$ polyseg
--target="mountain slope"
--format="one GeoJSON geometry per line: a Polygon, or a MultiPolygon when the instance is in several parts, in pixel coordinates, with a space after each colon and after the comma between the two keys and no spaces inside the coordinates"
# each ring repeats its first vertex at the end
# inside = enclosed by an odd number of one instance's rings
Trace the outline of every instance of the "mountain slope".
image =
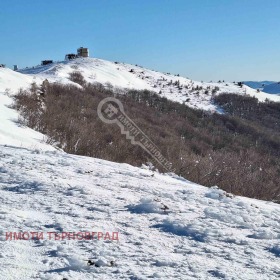
{"type": "Polygon", "coordinates": [[[1,202],[1,240],[0,254],[2,258],[0,270],[0,279],[61,279],[65,277],[69,279],[145,279],[153,278],[172,279],[215,279],[219,276],[226,279],[237,279],[241,273],[243,279],[278,279],[279,275],[280,232],[279,227],[280,207],[271,203],[230,196],[218,189],[208,189],[191,183],[176,177],[158,174],[148,170],[136,168],[125,164],[118,164],[90,158],[74,156],[59,152],[36,152],[29,150],[0,146],[1,164],[1,180],[0,184],[1,202]],[[119,232],[119,241],[93,240],[55,240],[53,235],[50,241],[47,232],[54,232],[60,234],[64,232],[119,232]],[[43,240],[5,240],[5,232],[39,232],[44,234],[43,240]],[[100,267],[87,266],[87,259],[100,263],[100,267]],[[114,261],[114,267],[110,266],[110,261],[114,261]],[[165,212],[164,205],[168,207],[165,212]]]}
{"type": "MultiPolygon", "coordinates": [[[[18,127],[14,121],[18,118],[17,112],[7,107],[13,100],[0,89],[1,108],[0,137],[0,215],[1,219],[0,230],[0,280],[12,280],[49,279],[53,280],[70,279],[82,280],[87,279],[185,279],[240,279],[240,274],[245,279],[279,279],[280,235],[280,205],[272,203],[239,197],[235,197],[216,188],[209,189],[190,182],[173,174],[160,174],[145,167],[139,168],[92,158],[70,155],[41,143],[43,135],[23,127],[18,127]],[[100,240],[82,240],[62,238],[62,233],[92,232],[109,233],[118,232],[119,240],[105,240],[100,234],[100,240]],[[15,240],[14,233],[18,236],[21,231],[27,240],[15,240]],[[41,239],[32,239],[32,233],[40,233],[41,239]]],[[[4,85],[11,88],[19,86],[22,75],[15,74],[15,78],[4,85]]],[[[24,78],[21,85],[28,84],[24,78]]],[[[35,79],[43,79],[41,74],[35,79]]]]}
{"type": "Polygon", "coordinates": [[[222,82],[218,83],[208,83],[193,81],[189,79],[159,72],[128,64],[112,62],[94,58],[80,58],[70,61],[59,62],[44,66],[39,66],[31,68],[20,70],[21,73],[41,79],[47,79],[50,81],[57,81],[63,83],[69,83],[69,74],[74,71],[80,71],[87,82],[98,82],[104,84],[109,83],[115,87],[134,89],[145,89],[152,90],[171,100],[180,102],[181,103],[185,102],[190,107],[214,111],[218,109],[212,102],[212,91],[216,94],[223,93],[227,93],[248,94],[256,97],[261,101],[268,99],[276,102],[280,101],[280,97],[257,91],[245,85],[241,88],[235,84],[222,82]]]}
{"type": "Polygon", "coordinates": [[[274,81],[244,81],[243,83],[248,86],[254,89],[258,89],[262,90],[264,86],[269,85],[275,83],[274,81]]]}
{"type": "MultiPolygon", "coordinates": [[[[18,113],[10,108],[12,103],[12,99],[5,93],[0,91],[0,145],[5,145],[37,149],[46,150],[55,150],[54,148],[44,143],[47,138],[40,133],[29,128],[23,126],[18,123],[19,118],[18,113]]],[[[14,84],[13,81],[10,85],[15,87],[18,82],[16,80],[14,84]]],[[[21,84],[22,86],[26,86],[24,79],[21,84]]]]}
{"type": "Polygon", "coordinates": [[[267,93],[274,94],[279,94],[280,96],[280,82],[276,83],[275,83],[267,85],[264,87],[263,91],[267,93]]]}
{"type": "Polygon", "coordinates": [[[266,81],[257,82],[251,81],[245,81],[244,84],[254,89],[258,89],[266,93],[273,94],[280,94],[280,82],[266,81]]]}
{"type": "MultiPolygon", "coordinates": [[[[22,87],[26,87],[30,85],[34,79],[35,78],[30,75],[25,75],[18,72],[13,71],[7,68],[0,68],[0,91],[3,92],[8,89],[11,91],[17,91],[18,89],[22,87]]],[[[42,80],[38,79],[38,82],[42,80]]]]}

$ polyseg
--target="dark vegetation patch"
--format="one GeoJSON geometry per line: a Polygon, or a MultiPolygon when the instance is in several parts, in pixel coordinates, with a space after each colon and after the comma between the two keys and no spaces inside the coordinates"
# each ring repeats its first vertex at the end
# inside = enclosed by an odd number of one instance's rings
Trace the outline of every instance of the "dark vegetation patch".
{"type": "Polygon", "coordinates": [[[280,103],[260,103],[254,98],[228,94],[218,95],[214,101],[228,113],[224,115],[212,114],[199,110],[192,109],[184,105],[163,98],[152,92],[131,90],[116,93],[100,84],[86,84],[80,75],[75,74],[76,78],[84,88],[78,88],[72,85],[50,84],[46,81],[40,86],[33,84],[29,90],[20,90],[15,97],[15,108],[20,111],[21,122],[49,136],[49,143],[55,143],[69,153],[99,158],[117,162],[124,162],[137,166],[152,160],[148,154],[138,146],[133,145],[121,134],[118,126],[103,123],[97,115],[97,106],[102,99],[109,96],[115,96],[123,103],[125,112],[159,148],[164,156],[175,166],[176,173],[194,182],[208,186],[216,185],[228,192],[239,195],[280,202],[280,103]]]}

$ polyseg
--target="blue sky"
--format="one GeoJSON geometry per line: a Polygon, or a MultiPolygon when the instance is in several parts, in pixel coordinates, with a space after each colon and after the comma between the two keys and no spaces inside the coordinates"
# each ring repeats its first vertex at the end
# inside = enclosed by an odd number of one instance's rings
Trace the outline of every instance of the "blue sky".
{"type": "Polygon", "coordinates": [[[140,0],[85,0],[81,1],[65,0],[1,0],[0,19],[0,63],[4,63],[10,66],[17,64],[21,67],[36,65],[43,59],[63,60],[66,53],[75,52],[77,47],[84,46],[89,47],[91,56],[114,61],[120,61],[139,65],[156,70],[174,73],[194,79],[206,81],[223,79],[228,81],[239,80],[280,80],[280,0],[274,0],[140,0]]]}

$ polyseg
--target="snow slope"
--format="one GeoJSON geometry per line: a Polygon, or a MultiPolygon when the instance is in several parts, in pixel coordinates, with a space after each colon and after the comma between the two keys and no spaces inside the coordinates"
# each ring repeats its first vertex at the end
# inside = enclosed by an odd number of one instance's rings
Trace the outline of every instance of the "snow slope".
{"type": "Polygon", "coordinates": [[[266,93],[273,94],[280,94],[280,82],[266,81],[257,82],[251,81],[245,81],[244,84],[254,89],[258,89],[266,93]]]}
{"type": "Polygon", "coordinates": [[[248,86],[254,89],[258,89],[263,90],[263,87],[267,85],[269,85],[275,83],[275,81],[244,81],[243,83],[248,86]]]}
{"type": "Polygon", "coordinates": [[[42,80],[29,75],[25,75],[18,72],[13,71],[7,68],[0,68],[0,92],[4,92],[6,90],[13,91],[17,91],[20,87],[24,88],[28,86],[34,81],[40,82],[42,80]]]}
{"type": "Polygon", "coordinates": [[[56,150],[51,146],[45,144],[47,137],[38,132],[26,127],[20,125],[18,121],[19,119],[18,113],[14,110],[10,108],[12,103],[12,99],[5,93],[0,91],[0,145],[5,145],[37,149],[46,150],[56,150]]]}
{"type": "Polygon", "coordinates": [[[231,196],[216,188],[208,189],[174,176],[163,175],[124,164],[118,164],[96,159],[70,155],[60,152],[40,152],[28,149],[0,146],[0,198],[1,202],[0,211],[1,218],[0,231],[1,240],[0,253],[0,279],[6,280],[51,279],[100,279],[104,280],[121,279],[249,279],[279,279],[280,273],[279,261],[280,255],[280,206],[272,203],[231,196]],[[49,240],[46,232],[93,232],[119,232],[119,241],[97,240],[49,240]],[[44,240],[5,240],[5,232],[44,232],[44,240]],[[98,266],[87,266],[87,260],[93,260],[98,266]],[[169,209],[164,211],[164,204],[169,209]]]}
{"type": "Polygon", "coordinates": [[[280,96],[280,82],[272,84],[270,84],[265,86],[263,90],[264,92],[272,94],[279,94],[280,96]]]}
{"type": "Polygon", "coordinates": [[[245,85],[241,88],[235,84],[223,82],[219,83],[210,83],[194,81],[189,79],[151,70],[138,66],[116,62],[116,63],[95,58],[81,58],[70,61],[59,62],[44,66],[38,66],[31,68],[20,70],[21,73],[40,78],[41,79],[47,79],[51,81],[58,81],[64,83],[69,83],[69,73],[76,71],[80,71],[88,82],[98,82],[104,84],[108,83],[115,87],[126,88],[145,89],[152,90],[173,101],[184,102],[191,107],[214,111],[218,109],[211,101],[213,89],[217,88],[217,94],[222,93],[227,93],[248,94],[256,97],[261,101],[268,99],[276,102],[280,102],[280,97],[261,92],[259,93],[255,90],[245,85]]]}
{"type": "Polygon", "coordinates": [[[21,147],[44,150],[56,150],[52,146],[45,144],[47,137],[38,132],[31,129],[23,126],[19,124],[19,117],[17,112],[11,108],[13,101],[11,96],[21,88],[25,88],[29,87],[32,82],[42,83],[43,79],[39,77],[33,77],[29,75],[25,75],[11,70],[7,68],[0,68],[0,145],[5,145],[21,147]]]}
{"type": "MultiPolygon", "coordinates": [[[[16,280],[49,279],[53,280],[72,279],[78,280],[91,279],[109,280],[116,279],[144,280],[153,279],[214,279],[239,279],[252,280],[259,279],[268,280],[279,279],[280,273],[279,263],[280,253],[280,206],[272,203],[239,197],[235,197],[216,188],[208,189],[171,174],[163,175],[145,168],[138,168],[125,164],[119,164],[96,159],[66,154],[42,143],[42,135],[29,129],[20,127],[14,122],[18,117],[16,112],[6,106],[11,103],[11,98],[0,90],[0,159],[0,280],[16,280]],[[118,232],[120,240],[73,240],[48,238],[47,232],[54,232],[58,234],[64,232],[118,232]],[[43,233],[43,239],[13,240],[6,240],[6,234],[11,232],[43,233]],[[87,266],[88,260],[96,265],[87,266]]],[[[4,86],[19,85],[19,80],[25,81],[22,75],[16,75],[16,79],[4,86]]]]}

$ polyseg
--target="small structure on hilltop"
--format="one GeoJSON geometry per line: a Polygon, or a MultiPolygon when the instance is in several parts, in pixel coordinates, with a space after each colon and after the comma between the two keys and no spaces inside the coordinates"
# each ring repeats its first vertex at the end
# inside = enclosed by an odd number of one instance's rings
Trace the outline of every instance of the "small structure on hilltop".
{"type": "Polygon", "coordinates": [[[41,65],[46,65],[54,63],[53,62],[53,60],[43,60],[42,62],[41,60],[41,65]]]}
{"type": "Polygon", "coordinates": [[[0,68],[5,68],[7,66],[4,64],[0,64],[0,68]]]}
{"type": "Polygon", "coordinates": [[[65,60],[72,60],[78,57],[76,54],[66,54],[65,56],[65,60]]]}
{"type": "Polygon", "coordinates": [[[14,71],[18,71],[18,65],[14,65],[14,71]]]}
{"type": "Polygon", "coordinates": [[[78,57],[89,57],[89,49],[87,48],[81,47],[77,49],[77,53],[78,57]]]}
{"type": "Polygon", "coordinates": [[[68,61],[66,60],[71,60],[81,57],[89,57],[89,49],[87,48],[81,47],[77,49],[77,54],[72,53],[68,54],[65,55],[65,60],[68,61]]]}

